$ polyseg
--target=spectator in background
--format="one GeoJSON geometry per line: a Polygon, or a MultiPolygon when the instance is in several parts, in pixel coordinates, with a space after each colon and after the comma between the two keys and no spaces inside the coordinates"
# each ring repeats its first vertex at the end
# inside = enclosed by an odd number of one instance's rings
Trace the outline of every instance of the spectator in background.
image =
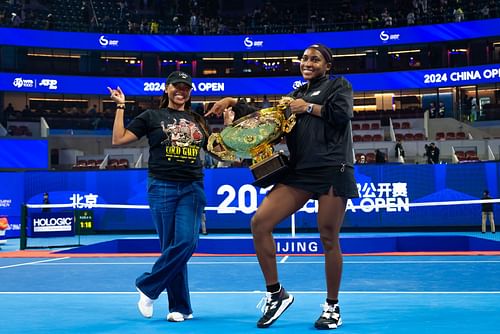
{"type": "Polygon", "coordinates": [[[429,145],[425,145],[425,154],[424,154],[427,158],[427,163],[432,164],[439,164],[439,161],[440,151],[438,147],[436,147],[434,142],[433,142],[429,145]]]}
{"type": "Polygon", "coordinates": [[[267,97],[267,95],[264,95],[262,103],[262,108],[267,108],[271,107],[271,103],[269,101],[267,97]]]}
{"type": "Polygon", "coordinates": [[[397,161],[402,162],[404,163],[405,153],[402,143],[400,139],[399,138],[396,142],[395,149],[395,157],[397,161]]]}
{"type": "Polygon", "coordinates": [[[368,163],[366,161],[366,156],[364,155],[362,155],[358,158],[360,159],[356,162],[359,164],[364,164],[368,163]]]}
{"type": "Polygon", "coordinates": [[[14,109],[11,103],[9,103],[0,116],[0,124],[6,128],[7,128],[7,123],[10,115],[14,115],[14,109]]]}
{"type": "MultiPolygon", "coordinates": [[[[43,204],[50,204],[49,195],[46,191],[43,195],[43,204]]],[[[46,207],[42,208],[42,212],[50,212],[50,208],[44,208],[46,207]]]]}
{"type": "MultiPolygon", "coordinates": [[[[482,208],[482,233],[486,233],[486,220],[489,219],[491,231],[493,233],[495,233],[495,227],[493,209],[493,203],[483,203],[481,204],[482,208]]],[[[489,195],[489,190],[484,190],[483,195],[481,199],[484,200],[489,200],[493,198],[489,195]]]]}
{"type": "Polygon", "coordinates": [[[49,13],[47,16],[45,26],[45,30],[53,30],[54,28],[54,19],[53,14],[49,13]]]}
{"type": "Polygon", "coordinates": [[[386,157],[385,153],[380,150],[381,149],[376,149],[375,154],[375,162],[378,163],[385,163],[386,161],[386,157]]]}

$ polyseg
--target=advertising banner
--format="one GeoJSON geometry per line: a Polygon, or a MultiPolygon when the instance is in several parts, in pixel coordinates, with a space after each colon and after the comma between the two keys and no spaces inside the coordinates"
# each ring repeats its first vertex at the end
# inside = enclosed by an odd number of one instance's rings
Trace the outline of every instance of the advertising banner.
{"type": "MultiPolygon", "coordinates": [[[[426,165],[400,164],[382,164],[356,165],[355,174],[360,198],[348,200],[344,227],[355,229],[397,229],[420,228],[426,229],[472,227],[480,227],[481,209],[480,204],[469,204],[447,205],[451,201],[480,200],[484,189],[489,189],[492,198],[499,198],[499,163],[495,162],[483,163],[426,165]]],[[[131,169],[115,171],[72,171],[66,172],[38,171],[24,172],[25,201],[30,204],[41,204],[43,191],[49,192],[51,203],[70,204],[74,209],[93,210],[93,221],[90,225],[95,232],[134,231],[154,231],[147,202],[147,169],[131,169]],[[106,208],[94,207],[98,204],[118,204],[122,207],[106,208]],[[134,209],[122,205],[135,205],[141,207],[134,209]]],[[[251,172],[246,168],[220,168],[205,170],[205,188],[207,200],[206,213],[208,230],[249,230],[250,219],[270,189],[254,187],[251,172]]],[[[279,228],[289,229],[293,222],[298,229],[315,229],[318,201],[310,200],[294,216],[280,223],[279,228]]],[[[5,198],[12,195],[3,194],[5,198]]]]}
{"type": "MultiPolygon", "coordinates": [[[[71,76],[7,73],[0,73],[0,90],[15,92],[25,92],[109,95],[107,87],[119,87],[129,96],[160,96],[165,88],[165,78],[126,78],[71,76]]],[[[500,82],[500,64],[495,64],[454,68],[447,68],[432,70],[420,70],[393,72],[354,74],[343,75],[352,83],[354,91],[374,91],[435,88],[494,83],[500,82]]],[[[301,77],[269,77],[257,78],[212,78],[208,79],[193,78],[193,96],[245,96],[268,95],[285,95],[304,84],[301,77]]]]}
{"type": "Polygon", "coordinates": [[[160,52],[187,52],[191,53],[210,52],[245,52],[302,50],[309,45],[320,42],[332,48],[348,48],[441,42],[470,39],[483,38],[500,35],[500,19],[494,19],[408,27],[390,28],[337,32],[289,34],[241,35],[207,36],[177,35],[152,35],[63,32],[9,28],[0,28],[0,45],[87,50],[116,51],[160,52]]]}
{"type": "Polygon", "coordinates": [[[42,213],[34,213],[28,216],[28,237],[52,237],[71,236],[75,235],[74,215],[72,211],[65,211],[67,212],[48,213],[50,212],[42,213]]]}

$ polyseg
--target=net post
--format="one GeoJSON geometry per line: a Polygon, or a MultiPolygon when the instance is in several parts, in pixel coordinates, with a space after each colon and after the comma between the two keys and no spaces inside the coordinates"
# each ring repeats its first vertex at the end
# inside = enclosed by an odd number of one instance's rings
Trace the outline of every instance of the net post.
{"type": "Polygon", "coordinates": [[[20,238],[20,250],[25,250],[27,247],[27,231],[26,233],[27,225],[27,207],[25,203],[21,204],[21,217],[20,238]]]}

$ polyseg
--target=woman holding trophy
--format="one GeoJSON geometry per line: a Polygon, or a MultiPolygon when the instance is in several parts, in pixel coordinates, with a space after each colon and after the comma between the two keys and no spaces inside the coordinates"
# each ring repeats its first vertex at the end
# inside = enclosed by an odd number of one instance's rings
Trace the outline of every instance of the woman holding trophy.
{"type": "MultiPolygon", "coordinates": [[[[324,251],[327,294],[321,315],[315,322],[315,327],[319,329],[334,329],[342,324],[338,299],[343,263],[339,240],[340,229],[344,219],[347,199],[358,197],[353,165],[353,148],[351,126],[353,95],[351,84],[342,77],[330,78],[329,72],[332,68],[332,53],[325,45],[313,44],[305,49],[301,58],[300,71],[306,83],[289,94],[293,100],[288,104],[289,112],[296,115],[296,123],[289,133],[286,133],[286,142],[290,153],[288,172],[279,180],[260,205],[251,221],[251,226],[256,253],[265,280],[267,291],[262,317],[257,322],[257,327],[266,328],[273,324],[293,302],[294,297],[286,291],[279,281],[276,260],[276,248],[272,233],[275,226],[301,208],[311,199],[317,199],[319,203],[317,218],[318,229],[324,251]]],[[[233,98],[224,98],[214,104],[208,114],[220,115],[231,108],[237,117],[249,113],[250,106],[233,98]]]]}

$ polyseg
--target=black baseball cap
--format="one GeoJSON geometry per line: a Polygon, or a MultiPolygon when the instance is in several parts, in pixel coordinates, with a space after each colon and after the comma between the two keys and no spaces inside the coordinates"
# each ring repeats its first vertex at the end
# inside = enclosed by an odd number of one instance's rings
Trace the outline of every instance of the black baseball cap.
{"type": "Polygon", "coordinates": [[[166,83],[169,84],[183,83],[187,85],[192,88],[192,79],[190,75],[181,71],[173,71],[168,77],[166,83]]]}

